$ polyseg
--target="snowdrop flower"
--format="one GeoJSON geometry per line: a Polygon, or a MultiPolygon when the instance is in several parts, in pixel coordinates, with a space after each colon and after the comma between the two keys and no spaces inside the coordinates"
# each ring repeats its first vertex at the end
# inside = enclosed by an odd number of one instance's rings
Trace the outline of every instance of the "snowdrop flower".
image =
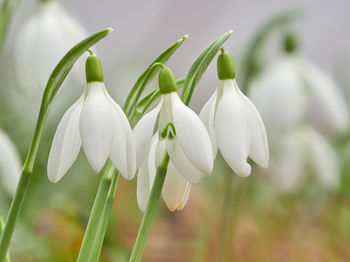
{"type": "Polygon", "coordinates": [[[339,175],[340,173],[337,156],[335,152],[327,140],[313,128],[307,126],[303,126],[289,132],[280,138],[280,142],[271,160],[270,166],[266,171],[267,175],[271,177],[272,182],[277,186],[278,191],[286,193],[296,191],[306,179],[309,173],[313,175],[320,183],[324,188],[332,190],[336,188],[339,184],[339,175]]]}
{"type": "Polygon", "coordinates": [[[173,74],[169,68],[165,67],[159,72],[159,87],[162,94],[159,104],[152,110],[143,116],[133,130],[136,143],[137,154],[136,159],[138,171],[137,193],[137,197],[139,208],[144,212],[153,183],[157,168],[165,152],[168,152],[170,159],[164,184],[162,191],[162,195],[166,205],[170,211],[181,210],[185,205],[188,199],[192,183],[199,183],[203,177],[210,174],[213,168],[213,153],[210,138],[203,124],[198,116],[189,108],[182,103],[177,93],[177,87],[173,74]]]}
{"type": "MultiPolygon", "coordinates": [[[[45,86],[50,74],[58,62],[70,48],[86,37],[85,31],[74,19],[70,17],[62,7],[55,1],[38,1],[39,6],[36,11],[23,26],[18,33],[14,50],[15,72],[15,78],[19,85],[23,90],[27,90],[31,93],[41,94],[45,86]]],[[[83,75],[84,66],[82,62],[74,66],[72,70],[73,81],[83,86],[84,82],[83,75]]]]}
{"type": "Polygon", "coordinates": [[[233,170],[239,175],[245,177],[251,173],[251,167],[247,162],[248,156],[258,164],[263,167],[267,167],[269,160],[269,151],[265,128],[259,113],[253,104],[240,90],[235,80],[235,69],[231,55],[222,49],[222,52],[218,58],[217,66],[219,81],[217,89],[204,106],[201,111],[200,116],[206,127],[210,135],[213,146],[214,157],[219,148],[224,159],[233,170]]]}
{"type": "Polygon", "coordinates": [[[21,163],[19,155],[14,145],[8,136],[0,129],[0,152],[1,150],[0,159],[0,176],[2,188],[10,195],[13,195],[15,192],[19,178],[21,174],[21,163]]]}
{"type": "Polygon", "coordinates": [[[53,140],[48,162],[48,176],[51,182],[56,182],[61,179],[71,166],[77,157],[81,146],[83,147],[86,157],[94,171],[97,173],[101,170],[109,158],[123,176],[127,179],[131,179],[134,177],[136,170],[135,164],[136,160],[135,145],[131,128],[127,119],[121,107],[109,96],[103,82],[103,74],[100,60],[98,56],[91,54],[86,61],[86,73],[87,85],[82,96],[65,113],[58,126],[53,140]]]}
{"type": "Polygon", "coordinates": [[[278,136],[303,121],[310,121],[314,127],[326,134],[332,135],[333,134],[346,131],[349,126],[349,116],[346,104],[339,89],[333,80],[324,72],[309,62],[295,51],[295,46],[288,44],[286,40],[286,47],[287,53],[281,60],[261,74],[253,83],[251,87],[249,96],[261,113],[265,120],[272,136],[278,136]]]}

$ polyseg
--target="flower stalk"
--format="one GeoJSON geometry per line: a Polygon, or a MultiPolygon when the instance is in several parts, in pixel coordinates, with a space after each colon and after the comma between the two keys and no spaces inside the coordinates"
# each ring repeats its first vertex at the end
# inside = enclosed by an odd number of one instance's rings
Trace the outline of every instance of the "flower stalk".
{"type": "Polygon", "coordinates": [[[97,233],[99,226],[101,218],[100,217],[104,210],[107,197],[109,191],[112,185],[112,181],[115,176],[116,171],[110,160],[107,164],[106,170],[104,174],[101,179],[99,186],[93,206],[88,223],[87,228],[85,232],[81,248],[78,255],[77,262],[82,261],[89,261],[90,255],[93,249],[95,240],[95,235],[99,235],[97,233]]]}
{"type": "Polygon", "coordinates": [[[152,189],[141,224],[131,255],[129,262],[137,262],[141,261],[142,256],[149,233],[152,221],[158,204],[165,179],[166,174],[169,161],[169,156],[166,152],[161,162],[157,168],[156,174],[152,189]]]}

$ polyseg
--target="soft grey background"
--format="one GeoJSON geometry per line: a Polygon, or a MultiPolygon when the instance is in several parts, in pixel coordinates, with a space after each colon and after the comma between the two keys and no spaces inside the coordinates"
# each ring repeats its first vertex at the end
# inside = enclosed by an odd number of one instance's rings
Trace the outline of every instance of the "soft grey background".
{"type": "MultiPolygon", "coordinates": [[[[329,1],[325,0],[265,0],[261,1],[243,0],[228,1],[172,0],[124,1],[62,0],[60,2],[72,16],[76,18],[86,29],[90,34],[106,27],[114,27],[114,32],[107,38],[97,45],[97,50],[100,55],[104,66],[106,83],[110,91],[118,102],[123,103],[125,95],[140,74],[151,61],[155,57],[177,39],[188,33],[190,37],[183,46],[169,62],[174,71],[176,77],[183,77],[194,60],[206,45],[224,32],[232,29],[234,33],[224,46],[232,53],[235,59],[240,56],[243,49],[261,24],[273,15],[290,8],[300,8],[306,11],[304,17],[293,26],[302,38],[302,50],[307,57],[322,68],[333,74],[336,69],[347,76],[348,68],[344,68],[348,63],[348,59],[350,52],[349,21],[350,1],[346,0],[329,1]]],[[[201,83],[202,92],[199,96],[195,96],[192,103],[197,112],[216,85],[215,68],[212,64],[201,83]]],[[[23,23],[33,10],[35,1],[22,1],[11,26],[10,40],[6,43],[8,47],[16,33],[16,29],[23,23]]],[[[235,66],[240,66],[238,61],[235,66]]]]}

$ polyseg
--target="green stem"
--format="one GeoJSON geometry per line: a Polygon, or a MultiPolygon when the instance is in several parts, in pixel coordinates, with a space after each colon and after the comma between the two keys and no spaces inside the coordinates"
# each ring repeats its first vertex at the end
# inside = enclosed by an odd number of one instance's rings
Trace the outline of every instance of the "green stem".
{"type": "Polygon", "coordinates": [[[7,219],[2,237],[0,243],[0,261],[4,261],[10,242],[20,210],[22,209],[23,203],[31,181],[34,162],[36,158],[37,153],[42,134],[45,121],[47,117],[48,107],[43,106],[42,104],[32,141],[23,169],[16,191],[10,207],[9,213],[7,219]]]}
{"type": "Polygon", "coordinates": [[[118,181],[119,175],[119,173],[115,172],[108,193],[106,201],[103,212],[102,213],[101,220],[98,227],[94,244],[92,251],[91,257],[86,261],[93,262],[98,262],[102,247],[106,234],[108,228],[108,224],[110,219],[111,212],[113,205],[115,197],[116,189],[118,181]]]}
{"type": "Polygon", "coordinates": [[[233,208],[234,200],[234,184],[233,186],[234,178],[234,174],[231,172],[224,172],[224,175],[226,175],[225,190],[224,200],[222,212],[221,235],[221,240],[220,251],[219,256],[221,257],[221,261],[230,261],[231,251],[230,247],[232,242],[232,238],[234,226],[234,212],[233,208]]]}
{"type": "MultiPolygon", "coordinates": [[[[0,212],[0,237],[3,232],[4,228],[4,224],[2,215],[0,212]]],[[[10,258],[8,252],[5,258],[5,262],[10,262],[10,258]]]]}
{"type": "Polygon", "coordinates": [[[18,4],[19,0],[3,0],[2,3],[0,13],[0,53],[1,53],[3,48],[7,33],[13,13],[16,8],[18,4]]]}
{"type": "Polygon", "coordinates": [[[155,178],[149,198],[145,212],[143,216],[142,220],[136,240],[133,248],[129,262],[137,262],[141,261],[142,256],[149,233],[152,221],[154,217],[161,194],[166,174],[169,161],[169,156],[166,152],[165,155],[159,166],[158,166],[155,178]]]}
{"type": "Polygon", "coordinates": [[[77,262],[84,262],[88,260],[92,251],[92,248],[94,244],[95,239],[95,235],[97,231],[100,222],[100,218],[104,208],[108,192],[110,188],[114,172],[114,168],[110,160],[107,165],[106,170],[104,174],[101,179],[100,184],[96,196],[90,216],[86,230],[84,236],[81,248],[78,255],[77,262]]]}

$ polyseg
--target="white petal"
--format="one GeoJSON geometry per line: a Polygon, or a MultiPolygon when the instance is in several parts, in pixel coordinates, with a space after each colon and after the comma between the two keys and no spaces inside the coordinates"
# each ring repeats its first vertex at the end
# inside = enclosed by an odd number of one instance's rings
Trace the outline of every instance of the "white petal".
{"type": "Polygon", "coordinates": [[[65,174],[73,164],[79,153],[81,145],[81,140],[79,130],[79,121],[84,98],[82,97],[69,108],[62,118],[57,128],[52,144],[49,156],[47,169],[49,180],[54,183],[59,181],[65,174]]]}
{"type": "Polygon", "coordinates": [[[246,108],[248,116],[249,125],[251,136],[251,145],[249,155],[256,163],[265,168],[269,167],[268,166],[269,160],[269,150],[266,132],[264,124],[259,112],[257,110],[253,103],[241,92],[235,81],[236,88],[239,94],[246,103],[246,108]]]}
{"type": "Polygon", "coordinates": [[[135,137],[136,153],[136,167],[138,168],[144,160],[146,157],[150,146],[154,131],[155,127],[155,125],[159,112],[162,105],[162,100],[161,100],[156,108],[155,108],[143,116],[133,129],[134,139],[135,137]]]}
{"type": "Polygon", "coordinates": [[[309,63],[304,63],[305,67],[303,73],[308,86],[311,90],[310,97],[310,112],[311,120],[317,128],[318,128],[329,134],[346,131],[349,126],[349,115],[347,106],[339,88],[333,80],[319,69],[309,63]]]}
{"type": "Polygon", "coordinates": [[[217,96],[217,90],[216,90],[203,107],[199,115],[199,116],[206,128],[210,137],[212,145],[214,160],[217,153],[217,147],[215,135],[214,121],[215,115],[215,111],[217,96]]]}
{"type": "Polygon", "coordinates": [[[1,150],[0,159],[0,175],[2,188],[10,195],[12,195],[15,193],[18,181],[21,174],[21,163],[19,155],[13,143],[7,135],[0,129],[0,152],[1,150]]]}
{"type": "Polygon", "coordinates": [[[88,84],[87,89],[87,95],[82,109],[80,121],[80,133],[82,141],[82,145],[86,156],[90,164],[96,173],[100,171],[106,162],[111,151],[111,147],[113,139],[114,125],[112,109],[105,93],[106,92],[103,83],[93,82],[88,84]]]}
{"type": "Polygon", "coordinates": [[[148,173],[147,162],[144,162],[140,167],[138,171],[137,184],[137,202],[139,207],[141,211],[144,211],[146,207],[151,190],[151,186],[149,182],[150,181],[148,173]]]}
{"type": "Polygon", "coordinates": [[[300,67],[297,58],[293,57],[288,57],[265,71],[253,82],[249,92],[249,96],[251,100],[257,108],[265,122],[270,140],[271,141],[274,137],[282,135],[300,122],[304,120],[307,102],[306,90],[304,90],[304,86],[302,78],[299,73],[298,67],[300,67]]]}
{"type": "Polygon", "coordinates": [[[183,177],[193,183],[199,183],[204,176],[208,175],[195,168],[192,164],[187,158],[181,148],[178,142],[176,137],[173,141],[167,141],[167,150],[169,154],[170,158],[177,170],[181,173],[183,177]]]}
{"type": "Polygon", "coordinates": [[[339,185],[340,175],[339,165],[336,153],[331,146],[327,140],[321,135],[314,130],[310,128],[308,134],[307,138],[303,142],[309,146],[308,151],[309,155],[307,157],[311,158],[310,161],[312,167],[313,167],[315,175],[316,175],[322,185],[326,188],[331,189],[335,189],[339,185]]]}
{"type": "Polygon", "coordinates": [[[304,153],[304,142],[300,133],[293,130],[293,131],[281,137],[276,151],[275,158],[272,158],[271,163],[269,167],[266,171],[269,176],[271,177],[272,181],[276,186],[276,190],[281,192],[286,193],[292,192],[298,189],[302,182],[305,181],[305,176],[304,172],[306,159],[304,153]]]}
{"type": "MultiPolygon", "coordinates": [[[[211,174],[213,167],[213,153],[211,141],[205,127],[198,116],[189,108],[183,104],[179,98],[177,92],[171,93],[172,105],[172,111],[174,124],[176,132],[176,139],[187,158],[192,164],[195,168],[206,174],[211,174]]],[[[179,167],[174,163],[177,168],[179,167]]]]}
{"type": "Polygon", "coordinates": [[[114,125],[113,143],[111,149],[110,158],[113,163],[122,175],[127,179],[132,179],[136,172],[136,154],[135,143],[132,131],[129,123],[123,111],[117,103],[109,97],[109,100],[113,109],[114,125]]]}
{"type": "Polygon", "coordinates": [[[234,171],[239,175],[245,177],[249,175],[251,171],[251,166],[247,163],[247,159],[250,147],[250,133],[248,127],[248,118],[245,101],[239,96],[238,92],[234,88],[233,80],[225,80],[225,85],[223,89],[223,94],[218,104],[215,121],[215,129],[217,142],[220,150],[225,160],[234,171]]]}
{"type": "Polygon", "coordinates": [[[163,200],[170,211],[181,210],[185,205],[188,199],[190,189],[191,185],[177,170],[171,161],[169,163],[167,172],[162,191],[163,200]]]}

